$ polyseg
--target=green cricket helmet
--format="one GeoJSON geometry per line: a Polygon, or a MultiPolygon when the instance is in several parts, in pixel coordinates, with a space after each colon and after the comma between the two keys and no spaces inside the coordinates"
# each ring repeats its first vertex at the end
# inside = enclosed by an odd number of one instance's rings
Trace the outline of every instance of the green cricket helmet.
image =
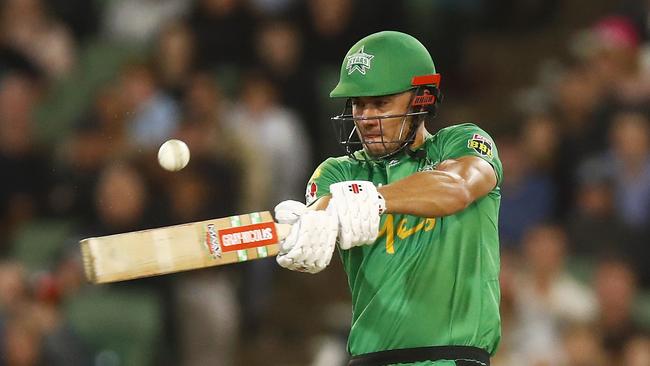
{"type": "Polygon", "coordinates": [[[399,143],[398,148],[381,155],[373,157],[373,160],[388,158],[413,143],[418,125],[423,122],[426,115],[435,115],[436,108],[441,96],[439,91],[440,77],[437,73],[431,56],[423,44],[411,35],[394,31],[382,31],[365,37],[352,46],[344,58],[341,66],[339,82],[329,95],[333,98],[348,98],[345,109],[342,114],[332,118],[338,131],[339,142],[345,149],[347,154],[354,158],[354,146],[357,150],[370,143],[392,144],[399,143]],[[360,97],[385,96],[404,92],[414,90],[409,109],[404,114],[366,117],[353,117],[351,111],[351,98],[360,97]],[[373,142],[365,141],[356,132],[356,122],[365,119],[379,119],[381,128],[381,119],[402,117],[402,127],[400,131],[404,131],[398,141],[386,141],[382,140],[373,142]],[[408,129],[406,124],[408,120],[412,121],[408,129]]]}

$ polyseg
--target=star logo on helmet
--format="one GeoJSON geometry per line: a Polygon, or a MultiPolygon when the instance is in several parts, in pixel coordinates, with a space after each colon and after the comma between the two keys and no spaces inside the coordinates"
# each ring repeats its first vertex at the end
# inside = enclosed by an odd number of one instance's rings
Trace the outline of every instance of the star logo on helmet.
{"type": "Polygon", "coordinates": [[[371,68],[371,61],[375,56],[364,52],[364,46],[360,46],[362,47],[356,52],[348,56],[347,57],[347,64],[346,68],[348,71],[348,75],[352,74],[355,70],[364,75],[366,74],[366,70],[371,68]]]}

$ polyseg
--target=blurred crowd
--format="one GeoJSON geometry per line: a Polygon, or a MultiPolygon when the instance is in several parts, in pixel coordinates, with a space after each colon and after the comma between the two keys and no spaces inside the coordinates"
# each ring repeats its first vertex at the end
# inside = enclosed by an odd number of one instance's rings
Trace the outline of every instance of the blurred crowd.
{"type": "Polygon", "coordinates": [[[78,239],[269,209],[284,199],[303,200],[306,178],[325,156],[340,155],[328,118],[344,107],[326,96],[336,82],[342,57],[358,38],[378,30],[393,29],[409,32],[422,40],[434,56],[446,98],[430,130],[471,119],[494,135],[504,168],[500,225],[503,339],[494,366],[650,366],[650,121],[650,6],[647,1],[547,1],[305,0],[7,0],[0,2],[0,342],[0,366],[59,365],[345,365],[345,339],[350,318],[347,285],[339,262],[317,277],[278,270],[273,259],[102,286],[87,285],[78,247],[78,239]],[[156,163],[157,146],[171,137],[186,141],[192,153],[190,164],[179,173],[164,172],[156,163]],[[498,63],[499,44],[514,44],[502,60],[532,59],[524,74],[508,63],[498,63]],[[547,49],[528,40],[536,34],[546,35],[547,49]]]}

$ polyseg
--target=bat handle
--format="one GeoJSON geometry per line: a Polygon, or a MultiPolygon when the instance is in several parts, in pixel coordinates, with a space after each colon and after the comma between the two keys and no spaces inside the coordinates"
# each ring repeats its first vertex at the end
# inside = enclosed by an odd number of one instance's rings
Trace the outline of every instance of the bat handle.
{"type": "Polygon", "coordinates": [[[278,240],[281,241],[285,239],[290,233],[292,225],[288,224],[285,224],[277,223],[275,224],[278,236],[278,240]]]}

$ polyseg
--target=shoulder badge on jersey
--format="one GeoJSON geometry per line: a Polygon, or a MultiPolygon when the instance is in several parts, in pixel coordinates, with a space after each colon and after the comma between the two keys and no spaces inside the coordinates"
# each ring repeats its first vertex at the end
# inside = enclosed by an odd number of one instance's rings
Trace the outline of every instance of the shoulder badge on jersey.
{"type": "Polygon", "coordinates": [[[318,188],[317,184],[313,181],[310,181],[307,185],[305,197],[306,199],[306,205],[308,206],[312,204],[317,198],[317,194],[318,188]]]}
{"type": "Polygon", "coordinates": [[[468,139],[468,148],[472,149],[481,155],[489,157],[493,156],[492,146],[492,142],[487,138],[479,134],[473,134],[472,138],[468,139]]]}

